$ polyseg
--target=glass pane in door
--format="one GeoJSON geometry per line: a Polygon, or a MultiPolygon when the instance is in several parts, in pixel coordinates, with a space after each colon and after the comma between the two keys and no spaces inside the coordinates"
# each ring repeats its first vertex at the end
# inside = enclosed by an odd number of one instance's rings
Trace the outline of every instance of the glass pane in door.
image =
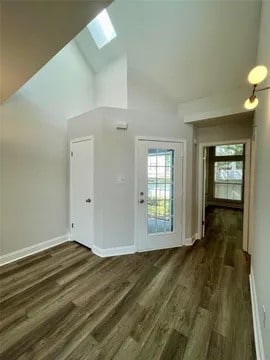
{"type": "Polygon", "coordinates": [[[148,229],[148,234],[165,233],[174,231],[174,220],[173,222],[174,214],[174,150],[170,149],[148,149],[148,170],[147,174],[148,192],[148,209],[147,213],[148,229]]]}

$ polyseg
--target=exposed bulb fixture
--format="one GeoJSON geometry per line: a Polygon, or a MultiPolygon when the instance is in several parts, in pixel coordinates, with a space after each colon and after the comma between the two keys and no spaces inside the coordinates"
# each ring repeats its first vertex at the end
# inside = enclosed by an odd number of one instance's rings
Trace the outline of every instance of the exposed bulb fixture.
{"type": "Polygon", "coordinates": [[[267,77],[268,71],[266,67],[262,65],[260,65],[255,67],[249,72],[248,79],[249,83],[254,85],[258,85],[260,83],[267,77]]]}
{"type": "Polygon", "coordinates": [[[244,104],[244,105],[247,110],[251,110],[256,108],[259,102],[257,97],[255,96],[253,97],[251,97],[246,100],[244,104]]]}
{"type": "Polygon", "coordinates": [[[255,93],[259,91],[269,90],[270,86],[258,89],[257,86],[260,83],[267,77],[268,72],[267,68],[263,65],[259,65],[255,67],[249,72],[248,79],[249,83],[253,84],[253,88],[252,95],[245,101],[244,106],[247,110],[252,110],[256,108],[259,102],[259,101],[255,93]]]}

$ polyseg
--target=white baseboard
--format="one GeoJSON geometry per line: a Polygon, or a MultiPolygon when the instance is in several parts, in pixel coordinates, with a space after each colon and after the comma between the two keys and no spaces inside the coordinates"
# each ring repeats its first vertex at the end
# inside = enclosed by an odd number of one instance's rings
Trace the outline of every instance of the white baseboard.
{"type": "Polygon", "coordinates": [[[200,234],[196,233],[190,238],[186,238],[185,241],[184,245],[187,246],[192,246],[196,241],[197,240],[199,239],[199,235],[200,234]]]}
{"type": "Polygon", "coordinates": [[[108,257],[122,255],[133,254],[136,252],[135,247],[134,245],[129,246],[117,247],[113,248],[109,248],[103,249],[95,245],[93,245],[91,251],[96,255],[102,257],[108,257]]]}
{"type": "Polygon", "coordinates": [[[259,316],[259,310],[256,291],[255,281],[254,274],[252,266],[251,265],[250,279],[250,283],[251,301],[252,307],[253,323],[254,333],[256,352],[256,356],[257,360],[266,360],[265,357],[261,328],[259,316]]]}
{"type": "Polygon", "coordinates": [[[176,248],[180,248],[183,246],[181,245],[177,245],[173,246],[169,245],[167,246],[163,246],[159,248],[155,247],[156,248],[139,249],[135,250],[138,252],[145,252],[154,251],[163,250],[176,248]]]}
{"type": "Polygon", "coordinates": [[[60,244],[64,242],[69,241],[69,236],[70,235],[66,234],[65,235],[59,236],[49,240],[18,250],[4,255],[0,256],[0,266],[4,265],[9,263],[20,259],[36,253],[40,252],[44,250],[60,244]]]}
{"type": "Polygon", "coordinates": [[[186,238],[185,241],[185,246],[192,246],[193,245],[195,241],[193,237],[191,238],[186,238]]]}

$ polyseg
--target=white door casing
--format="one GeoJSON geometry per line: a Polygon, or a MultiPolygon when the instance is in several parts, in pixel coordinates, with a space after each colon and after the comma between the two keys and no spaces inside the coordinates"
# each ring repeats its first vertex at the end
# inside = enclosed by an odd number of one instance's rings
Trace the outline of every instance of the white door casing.
{"type": "Polygon", "coordinates": [[[93,246],[94,232],[94,178],[93,174],[94,170],[94,158],[93,153],[94,149],[93,145],[94,141],[93,137],[86,137],[72,140],[70,144],[70,221],[71,225],[70,227],[72,239],[89,248],[93,246]]]}
{"type": "Polygon", "coordinates": [[[138,251],[152,250],[166,248],[181,246],[183,241],[182,235],[183,231],[184,213],[184,150],[185,146],[182,142],[140,139],[138,139],[137,146],[136,169],[136,185],[135,204],[136,208],[135,235],[136,247],[138,251]]]}
{"type": "Polygon", "coordinates": [[[203,193],[204,195],[202,199],[202,237],[206,236],[205,235],[205,220],[206,196],[206,184],[207,162],[207,149],[205,146],[204,150],[203,159],[203,193]]]}
{"type": "Polygon", "coordinates": [[[199,144],[198,169],[198,208],[197,206],[198,214],[198,222],[197,220],[198,228],[198,237],[200,240],[203,236],[203,229],[202,224],[203,218],[204,186],[204,148],[213,146],[231,144],[245,144],[245,158],[244,181],[244,186],[243,221],[243,239],[242,246],[243,250],[250,253],[249,242],[249,226],[250,204],[250,168],[251,156],[250,151],[251,147],[251,143],[250,139],[240,139],[238,140],[222,141],[202,143],[199,144]]]}

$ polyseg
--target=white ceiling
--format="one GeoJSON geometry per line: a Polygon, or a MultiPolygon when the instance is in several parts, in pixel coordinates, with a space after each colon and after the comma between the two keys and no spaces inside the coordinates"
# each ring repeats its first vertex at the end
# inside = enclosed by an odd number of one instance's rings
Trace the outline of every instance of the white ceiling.
{"type": "Polygon", "coordinates": [[[179,102],[183,102],[228,91],[245,85],[248,71],[255,64],[256,58],[258,32],[261,2],[254,0],[217,0],[213,1],[147,0],[115,0],[108,9],[113,24],[118,35],[117,39],[108,44],[107,53],[111,47],[119,46],[127,52],[129,66],[136,69],[157,84],[170,96],[179,102]]]}

